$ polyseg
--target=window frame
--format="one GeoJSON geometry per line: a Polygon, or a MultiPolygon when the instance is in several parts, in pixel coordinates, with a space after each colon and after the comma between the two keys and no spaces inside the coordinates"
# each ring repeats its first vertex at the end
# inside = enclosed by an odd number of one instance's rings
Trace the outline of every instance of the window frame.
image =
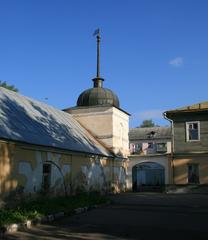
{"type": "Polygon", "coordinates": [[[200,121],[189,121],[191,122],[186,122],[186,142],[195,142],[200,141],[200,121]],[[198,139],[189,139],[189,124],[197,124],[198,126],[198,139]]]}

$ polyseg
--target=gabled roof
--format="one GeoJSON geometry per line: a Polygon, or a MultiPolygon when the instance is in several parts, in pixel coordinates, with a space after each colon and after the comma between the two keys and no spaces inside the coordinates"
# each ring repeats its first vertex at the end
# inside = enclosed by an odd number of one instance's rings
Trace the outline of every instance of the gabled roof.
{"type": "Polygon", "coordinates": [[[12,91],[0,87],[0,139],[5,139],[39,145],[53,147],[73,151],[96,154],[108,156],[112,156],[108,150],[103,146],[85,129],[68,113],[64,112],[46,104],[21,95],[12,91]]]}
{"type": "Polygon", "coordinates": [[[208,101],[203,101],[205,102],[202,102],[195,104],[179,108],[167,111],[164,113],[170,113],[185,112],[191,112],[204,111],[208,110],[208,101]]]}
{"type": "Polygon", "coordinates": [[[149,127],[147,128],[134,128],[130,129],[129,134],[129,139],[130,141],[135,140],[143,140],[154,139],[158,139],[171,138],[171,128],[169,127],[149,127]]]}

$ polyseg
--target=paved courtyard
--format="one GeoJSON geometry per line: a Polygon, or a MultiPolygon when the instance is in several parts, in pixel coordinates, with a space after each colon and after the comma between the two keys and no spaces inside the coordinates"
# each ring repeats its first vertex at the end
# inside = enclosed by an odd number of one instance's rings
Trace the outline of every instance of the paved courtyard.
{"type": "Polygon", "coordinates": [[[18,239],[27,240],[45,239],[50,240],[58,239],[63,240],[67,239],[84,240],[101,240],[124,239],[136,239],[140,240],[157,239],[184,239],[195,240],[208,239],[208,195],[194,194],[188,194],[168,195],[157,193],[127,193],[113,196],[110,196],[114,204],[89,211],[85,213],[64,218],[50,224],[37,226],[27,231],[15,233],[5,237],[5,239],[14,240],[18,239]]]}

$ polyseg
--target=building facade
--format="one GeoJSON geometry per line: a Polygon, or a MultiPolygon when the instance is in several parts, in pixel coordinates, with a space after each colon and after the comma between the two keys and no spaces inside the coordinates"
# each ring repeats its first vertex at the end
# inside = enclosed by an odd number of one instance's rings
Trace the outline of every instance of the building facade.
{"type": "Polygon", "coordinates": [[[138,191],[156,189],[172,183],[171,160],[171,128],[167,127],[154,127],[150,128],[136,128],[130,129],[129,134],[130,150],[130,154],[128,162],[127,179],[127,185],[128,189],[133,189],[134,191],[138,191]]]}
{"type": "Polygon", "coordinates": [[[174,184],[208,184],[208,102],[202,102],[200,103],[173,110],[167,111],[164,114],[165,118],[172,122],[173,137],[173,174],[174,184]]]}

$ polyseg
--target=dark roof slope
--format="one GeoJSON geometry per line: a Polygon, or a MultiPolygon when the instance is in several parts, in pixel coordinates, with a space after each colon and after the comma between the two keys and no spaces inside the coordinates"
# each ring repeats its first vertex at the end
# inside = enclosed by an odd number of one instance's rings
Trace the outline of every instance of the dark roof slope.
{"type": "Polygon", "coordinates": [[[0,138],[5,139],[29,143],[32,144],[60,148],[66,150],[97,154],[108,156],[112,154],[105,148],[76,121],[70,114],[57,109],[48,105],[0,87],[0,138]]]}
{"type": "Polygon", "coordinates": [[[152,138],[154,139],[158,139],[171,138],[171,128],[169,127],[149,127],[147,128],[134,128],[130,129],[129,134],[129,140],[146,140],[150,139],[152,133],[152,138]]]}

